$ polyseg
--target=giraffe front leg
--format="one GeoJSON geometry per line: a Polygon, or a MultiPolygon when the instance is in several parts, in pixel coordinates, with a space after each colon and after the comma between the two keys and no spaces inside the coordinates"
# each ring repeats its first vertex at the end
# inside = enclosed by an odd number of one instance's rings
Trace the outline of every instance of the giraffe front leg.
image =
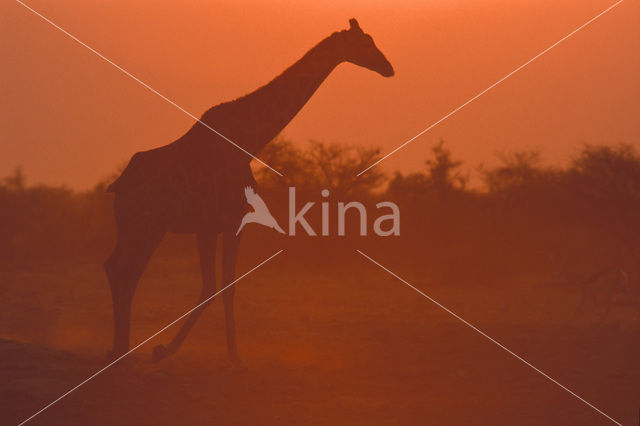
{"type": "MultiPolygon", "coordinates": [[[[232,372],[240,372],[246,369],[238,354],[235,325],[234,307],[233,302],[235,291],[235,287],[231,286],[222,293],[225,313],[228,356],[231,363],[231,368],[232,372]]],[[[222,271],[223,288],[233,282],[235,278],[235,267],[239,242],[239,236],[236,236],[234,232],[226,231],[223,235],[223,248],[222,271]]]]}

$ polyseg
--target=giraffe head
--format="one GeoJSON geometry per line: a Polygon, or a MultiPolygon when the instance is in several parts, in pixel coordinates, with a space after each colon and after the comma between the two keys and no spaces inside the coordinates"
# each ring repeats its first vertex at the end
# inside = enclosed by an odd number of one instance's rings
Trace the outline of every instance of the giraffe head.
{"type": "Polygon", "coordinates": [[[385,77],[390,77],[394,75],[394,71],[392,66],[381,51],[378,49],[370,35],[365,33],[360,27],[356,19],[349,19],[350,29],[343,32],[345,37],[345,56],[344,60],[376,72],[385,77]]]}

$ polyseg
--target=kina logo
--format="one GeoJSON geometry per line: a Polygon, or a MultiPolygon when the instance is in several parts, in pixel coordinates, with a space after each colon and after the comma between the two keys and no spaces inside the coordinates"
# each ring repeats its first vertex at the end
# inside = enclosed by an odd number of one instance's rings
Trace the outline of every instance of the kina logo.
{"type": "MultiPolygon", "coordinates": [[[[308,236],[314,236],[318,235],[305,216],[316,203],[308,202],[298,211],[296,205],[296,187],[289,187],[289,212],[288,233],[281,228],[269,210],[263,199],[256,193],[252,187],[248,186],[244,190],[246,201],[254,210],[245,214],[237,231],[237,236],[247,224],[256,223],[274,229],[280,233],[291,236],[296,236],[297,224],[305,231],[308,236]]],[[[325,189],[321,191],[322,200],[321,205],[321,236],[330,236],[330,216],[337,218],[337,236],[346,236],[346,214],[350,209],[359,219],[359,236],[366,236],[370,230],[368,222],[368,213],[364,204],[357,201],[345,202],[337,202],[337,215],[331,215],[330,211],[329,194],[329,190],[325,189]]],[[[388,214],[380,214],[373,224],[373,230],[376,235],[384,237],[400,235],[400,210],[395,203],[386,201],[376,203],[376,209],[379,214],[386,209],[388,214]]]]}
{"type": "Polygon", "coordinates": [[[244,191],[247,203],[253,208],[253,210],[245,214],[236,233],[237,236],[244,226],[249,223],[257,223],[275,230],[285,235],[285,233],[272,215],[263,199],[256,193],[252,187],[247,186],[244,191]]]}

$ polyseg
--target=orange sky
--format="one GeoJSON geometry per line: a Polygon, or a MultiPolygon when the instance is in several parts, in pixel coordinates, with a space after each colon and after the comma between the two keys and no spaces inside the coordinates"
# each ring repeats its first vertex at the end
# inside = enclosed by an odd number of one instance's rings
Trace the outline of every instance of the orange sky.
{"type": "MultiPolygon", "coordinates": [[[[496,0],[416,1],[343,1],[329,7],[314,1],[285,0],[269,1],[67,1],[51,2],[31,0],[28,4],[197,116],[213,105],[240,96],[269,81],[332,31],[348,28],[348,18],[356,17],[394,66],[397,75],[390,80],[347,63],[338,67],[283,134],[297,141],[310,139],[380,146],[388,152],[612,4],[615,1],[500,1],[496,0]]],[[[0,175],[7,175],[16,165],[23,165],[30,183],[62,184],[85,189],[115,170],[135,152],[169,143],[184,133],[194,121],[13,1],[5,0],[0,4],[1,110],[0,175]]],[[[481,162],[492,162],[496,151],[540,147],[548,161],[566,159],[583,143],[640,143],[640,5],[636,0],[627,1],[383,163],[386,170],[414,171],[421,168],[430,147],[440,138],[447,140],[455,156],[466,161],[470,170],[481,162]]]]}

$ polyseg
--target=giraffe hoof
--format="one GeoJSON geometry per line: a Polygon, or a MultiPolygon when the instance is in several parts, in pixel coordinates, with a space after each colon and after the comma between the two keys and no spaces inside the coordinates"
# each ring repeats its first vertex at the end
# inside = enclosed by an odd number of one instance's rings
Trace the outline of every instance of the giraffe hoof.
{"type": "Polygon", "coordinates": [[[152,363],[156,363],[164,359],[168,356],[168,352],[164,345],[158,345],[154,347],[152,354],[152,363]]]}

